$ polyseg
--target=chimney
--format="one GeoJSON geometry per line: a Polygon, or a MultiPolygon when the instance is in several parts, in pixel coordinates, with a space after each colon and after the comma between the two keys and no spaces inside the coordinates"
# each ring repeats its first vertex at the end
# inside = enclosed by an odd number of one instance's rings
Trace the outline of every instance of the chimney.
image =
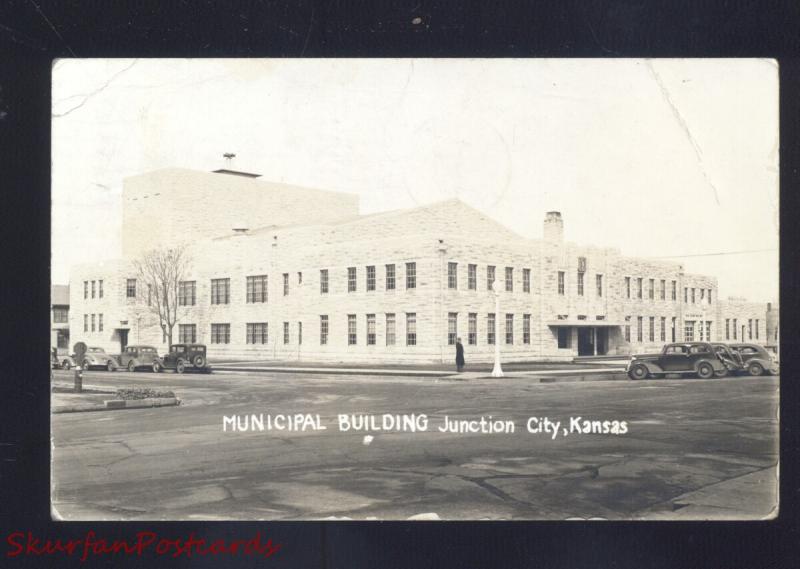
{"type": "Polygon", "coordinates": [[[546,213],[546,215],[543,226],[543,236],[545,241],[553,243],[563,243],[563,222],[560,211],[551,211],[546,213]]]}

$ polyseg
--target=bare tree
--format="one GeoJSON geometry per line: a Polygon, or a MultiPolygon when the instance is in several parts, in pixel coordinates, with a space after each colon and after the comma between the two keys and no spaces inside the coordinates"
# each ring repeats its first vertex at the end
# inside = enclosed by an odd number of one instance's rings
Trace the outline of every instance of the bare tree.
{"type": "Polygon", "coordinates": [[[189,258],[184,245],[171,248],[165,248],[150,250],[134,263],[139,279],[147,286],[148,296],[147,303],[149,311],[158,317],[159,325],[167,339],[168,345],[171,349],[173,329],[179,318],[179,305],[178,300],[180,282],[184,280],[189,266],[189,258]]]}

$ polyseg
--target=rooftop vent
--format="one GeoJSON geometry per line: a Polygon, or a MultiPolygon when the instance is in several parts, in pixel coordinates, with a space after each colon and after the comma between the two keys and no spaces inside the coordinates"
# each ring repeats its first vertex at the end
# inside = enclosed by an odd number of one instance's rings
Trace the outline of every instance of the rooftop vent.
{"type": "Polygon", "coordinates": [[[246,172],[239,171],[226,169],[220,169],[212,171],[214,173],[231,175],[249,178],[256,178],[261,177],[261,174],[250,173],[246,172]]]}

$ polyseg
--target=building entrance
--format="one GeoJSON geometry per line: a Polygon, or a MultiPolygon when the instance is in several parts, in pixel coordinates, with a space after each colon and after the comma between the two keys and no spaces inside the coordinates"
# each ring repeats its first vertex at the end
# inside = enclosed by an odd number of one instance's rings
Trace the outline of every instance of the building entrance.
{"type": "Polygon", "coordinates": [[[124,353],[128,344],[128,335],[129,329],[118,329],[118,331],[120,342],[120,353],[124,353]]]}
{"type": "Polygon", "coordinates": [[[578,333],[578,356],[605,355],[608,349],[608,329],[604,327],[579,327],[577,331],[578,333]]]}

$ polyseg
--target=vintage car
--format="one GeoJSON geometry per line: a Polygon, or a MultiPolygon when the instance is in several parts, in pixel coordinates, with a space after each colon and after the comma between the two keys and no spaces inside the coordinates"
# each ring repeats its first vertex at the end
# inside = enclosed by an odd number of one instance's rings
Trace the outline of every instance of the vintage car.
{"type": "Polygon", "coordinates": [[[131,372],[141,368],[153,369],[154,363],[159,361],[158,353],[155,347],[147,345],[128,345],[120,356],[120,367],[124,368],[131,372]]]}
{"type": "Polygon", "coordinates": [[[667,343],[660,353],[633,355],[625,370],[631,379],[644,379],[650,377],[663,377],[669,374],[676,374],[680,375],[691,374],[703,379],[723,375],[727,372],[727,368],[716,352],[711,344],[703,342],[667,343]]]}
{"type": "Polygon", "coordinates": [[[737,353],[741,359],[744,367],[751,376],[760,376],[766,373],[777,375],[779,372],[779,364],[767,350],[762,345],[748,343],[730,344],[731,350],[737,353]]]}
{"type": "Polygon", "coordinates": [[[187,343],[189,344],[176,344],[172,345],[169,351],[164,357],[153,363],[153,371],[158,372],[164,370],[174,370],[178,373],[193,372],[210,373],[211,368],[208,364],[206,353],[206,346],[201,344],[187,343]]]}
{"type": "Polygon", "coordinates": [[[61,355],[59,357],[60,365],[61,369],[68,370],[72,368],[77,367],[77,364],[75,360],[74,355],[61,355]]]}
{"type": "Polygon", "coordinates": [[[110,371],[116,370],[118,366],[116,361],[113,357],[106,353],[104,349],[97,347],[87,347],[82,364],[82,368],[85,370],[91,369],[93,367],[102,367],[110,371]]]}
{"type": "MultiPolygon", "coordinates": [[[[732,349],[730,345],[728,344],[717,342],[712,342],[711,345],[719,358],[725,366],[728,373],[734,375],[742,373],[746,373],[746,368],[738,352],[732,349]]],[[[719,373],[715,375],[722,376],[727,375],[724,373],[719,373]]]]}

